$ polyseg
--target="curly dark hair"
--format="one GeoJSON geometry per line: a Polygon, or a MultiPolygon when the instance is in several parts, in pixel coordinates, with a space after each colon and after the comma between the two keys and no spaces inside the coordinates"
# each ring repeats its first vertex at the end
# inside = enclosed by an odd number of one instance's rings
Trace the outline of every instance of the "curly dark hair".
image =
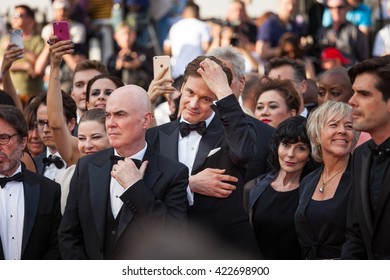
{"type": "Polygon", "coordinates": [[[281,168],[278,157],[278,148],[281,143],[290,144],[294,144],[300,142],[306,144],[309,150],[309,159],[305,166],[301,175],[301,178],[316,168],[316,164],[311,155],[311,149],[310,140],[307,134],[306,127],[306,118],[300,116],[296,116],[287,119],[281,123],[275,131],[271,140],[270,146],[270,150],[268,158],[268,163],[272,170],[277,171],[281,168]]]}

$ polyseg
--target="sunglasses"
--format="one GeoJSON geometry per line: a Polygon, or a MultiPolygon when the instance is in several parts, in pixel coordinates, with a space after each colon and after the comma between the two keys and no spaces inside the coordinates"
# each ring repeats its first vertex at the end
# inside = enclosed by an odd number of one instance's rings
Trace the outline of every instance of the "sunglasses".
{"type": "Polygon", "coordinates": [[[329,11],[330,10],[341,10],[345,8],[347,6],[343,5],[339,5],[341,6],[331,7],[330,7],[328,6],[329,11]]]}
{"type": "Polygon", "coordinates": [[[24,18],[28,16],[25,14],[19,13],[15,13],[13,16],[13,18],[24,18]]]}

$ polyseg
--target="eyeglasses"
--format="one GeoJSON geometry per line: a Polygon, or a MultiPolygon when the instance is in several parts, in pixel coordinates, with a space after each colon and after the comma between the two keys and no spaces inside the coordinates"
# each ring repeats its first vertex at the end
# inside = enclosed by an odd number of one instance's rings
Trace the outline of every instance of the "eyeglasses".
{"type": "Polygon", "coordinates": [[[38,130],[43,130],[46,124],[47,125],[49,129],[50,127],[50,125],[48,120],[44,121],[46,120],[39,120],[34,123],[34,128],[38,130]]]}
{"type": "Polygon", "coordinates": [[[17,133],[12,135],[4,134],[0,134],[0,145],[4,145],[8,144],[11,138],[19,134],[17,134],[17,133]]]}
{"type": "Polygon", "coordinates": [[[343,5],[339,5],[341,6],[331,7],[330,7],[328,6],[329,11],[330,10],[341,10],[345,8],[347,6],[343,5]]]}
{"type": "Polygon", "coordinates": [[[14,13],[13,18],[24,18],[28,15],[25,14],[19,13],[14,13]]]}

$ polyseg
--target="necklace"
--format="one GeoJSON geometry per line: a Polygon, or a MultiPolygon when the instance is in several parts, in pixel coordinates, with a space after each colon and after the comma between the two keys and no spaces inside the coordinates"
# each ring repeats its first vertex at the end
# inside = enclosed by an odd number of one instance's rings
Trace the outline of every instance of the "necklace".
{"type": "Polygon", "coordinates": [[[322,185],[319,189],[319,192],[322,193],[324,192],[326,184],[328,183],[335,177],[339,174],[341,173],[341,171],[345,170],[345,167],[342,167],[342,168],[329,178],[326,180],[324,180],[324,176],[323,175],[324,173],[321,174],[321,177],[322,185]]]}

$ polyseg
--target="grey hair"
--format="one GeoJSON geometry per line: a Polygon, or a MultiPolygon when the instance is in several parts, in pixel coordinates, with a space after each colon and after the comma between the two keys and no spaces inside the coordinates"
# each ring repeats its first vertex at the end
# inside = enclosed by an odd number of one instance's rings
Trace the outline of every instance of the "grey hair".
{"type": "Polygon", "coordinates": [[[233,69],[238,80],[242,78],[245,74],[245,61],[243,56],[232,46],[224,46],[222,47],[218,47],[213,49],[209,52],[206,54],[209,56],[214,56],[220,60],[229,61],[232,63],[233,69]]]}
{"type": "MultiPolygon", "coordinates": [[[[307,121],[307,133],[310,140],[311,145],[312,149],[312,155],[315,161],[319,162],[323,162],[321,145],[320,140],[323,129],[329,120],[330,121],[332,119],[339,120],[343,118],[352,114],[352,107],[346,103],[342,102],[334,101],[327,101],[318,107],[313,111],[310,114],[307,121]]],[[[354,137],[352,145],[352,149],[356,146],[360,133],[354,129],[354,137]]]]}

